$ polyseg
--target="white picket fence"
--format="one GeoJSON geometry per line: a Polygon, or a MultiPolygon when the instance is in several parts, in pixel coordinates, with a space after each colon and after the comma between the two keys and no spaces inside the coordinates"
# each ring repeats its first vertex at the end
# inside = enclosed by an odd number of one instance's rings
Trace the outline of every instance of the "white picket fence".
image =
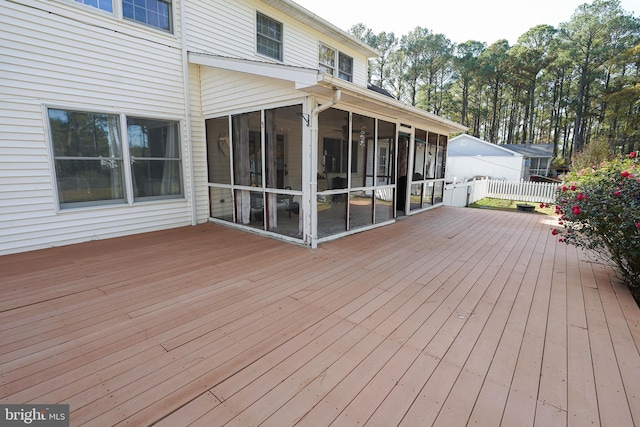
{"type": "Polygon", "coordinates": [[[452,206],[467,206],[471,203],[486,197],[537,203],[553,203],[558,185],[553,183],[534,182],[528,181],[512,182],[506,181],[485,179],[456,184],[450,184],[445,187],[445,204],[452,206]]]}

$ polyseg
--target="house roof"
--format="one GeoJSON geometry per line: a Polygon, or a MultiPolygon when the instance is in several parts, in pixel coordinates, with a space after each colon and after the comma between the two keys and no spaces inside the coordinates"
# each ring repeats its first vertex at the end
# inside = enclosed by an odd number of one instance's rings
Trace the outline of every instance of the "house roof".
{"type": "Polygon", "coordinates": [[[315,95],[328,98],[332,97],[335,89],[340,89],[342,93],[342,101],[379,114],[385,115],[391,118],[397,118],[402,121],[424,123],[434,131],[444,134],[467,131],[468,127],[412,106],[373,90],[365,88],[327,74],[319,73],[319,78],[316,84],[307,86],[297,84],[295,88],[315,95]]]}
{"type": "Polygon", "coordinates": [[[319,16],[290,0],[262,0],[262,2],[292,17],[298,21],[320,32],[324,33],[348,46],[355,48],[364,54],[369,58],[373,58],[381,56],[380,52],[358,39],[352,36],[319,16]]]}
{"type": "MultiPolygon", "coordinates": [[[[508,155],[513,156],[522,156],[522,154],[513,150],[509,150],[505,145],[498,145],[476,137],[468,134],[462,134],[450,139],[448,147],[448,155],[463,156],[474,156],[480,154],[476,152],[469,152],[467,149],[466,152],[462,152],[462,149],[458,150],[460,152],[451,152],[452,147],[454,146],[457,141],[466,140],[473,141],[487,148],[482,151],[492,150],[492,152],[498,152],[502,154],[495,154],[497,155],[504,156],[508,155]]],[[[489,155],[485,153],[484,155],[489,155]]]]}
{"type": "Polygon", "coordinates": [[[553,152],[554,144],[506,144],[501,146],[521,154],[527,157],[553,157],[553,152]]]}
{"type": "Polygon", "coordinates": [[[332,99],[335,89],[340,89],[342,93],[341,102],[345,102],[390,118],[396,118],[402,121],[424,123],[434,130],[444,134],[467,131],[467,127],[418,108],[411,106],[377,91],[362,87],[314,69],[242,59],[224,57],[211,54],[188,52],[188,61],[195,64],[289,81],[295,83],[295,89],[317,96],[332,99]]]}

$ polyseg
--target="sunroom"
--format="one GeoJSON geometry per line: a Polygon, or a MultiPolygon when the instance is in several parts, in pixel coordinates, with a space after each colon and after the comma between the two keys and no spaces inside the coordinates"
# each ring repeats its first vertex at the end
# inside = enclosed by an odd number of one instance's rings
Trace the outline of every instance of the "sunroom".
{"type": "MultiPolygon", "coordinates": [[[[269,104],[213,117],[205,117],[210,221],[231,224],[237,227],[313,247],[322,242],[394,222],[401,217],[443,204],[446,150],[449,134],[465,131],[465,127],[404,104],[384,95],[312,70],[304,70],[307,74],[303,79],[297,78],[290,82],[295,86],[295,100],[275,105],[269,104]]],[[[208,60],[199,58],[200,65],[213,65],[208,60]]],[[[218,58],[215,62],[216,67],[224,66],[218,58]]]]}

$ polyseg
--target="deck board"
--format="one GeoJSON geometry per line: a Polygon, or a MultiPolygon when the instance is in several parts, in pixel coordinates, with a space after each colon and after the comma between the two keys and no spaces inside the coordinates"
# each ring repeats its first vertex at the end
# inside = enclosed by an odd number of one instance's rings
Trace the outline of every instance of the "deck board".
{"type": "Polygon", "coordinates": [[[397,223],[320,245],[317,250],[301,247],[212,224],[182,228],[0,257],[0,401],[4,403],[69,403],[72,426],[205,426],[238,425],[291,426],[418,425],[535,426],[633,425],[640,423],[640,309],[610,268],[591,255],[557,242],[550,232],[553,219],[529,213],[450,208],[438,208],[403,219],[397,223]]]}

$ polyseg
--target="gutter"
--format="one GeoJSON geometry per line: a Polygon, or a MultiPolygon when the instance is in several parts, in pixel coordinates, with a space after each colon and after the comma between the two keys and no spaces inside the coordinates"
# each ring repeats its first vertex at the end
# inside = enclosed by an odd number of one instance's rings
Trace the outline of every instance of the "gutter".
{"type": "Polygon", "coordinates": [[[313,249],[317,248],[317,175],[318,153],[318,114],[330,108],[340,102],[342,93],[340,89],[334,87],[334,95],[331,101],[325,104],[319,105],[312,110],[310,116],[311,138],[310,169],[311,174],[310,185],[311,230],[311,246],[313,249]],[[313,149],[315,145],[315,150],[313,149]]]}

